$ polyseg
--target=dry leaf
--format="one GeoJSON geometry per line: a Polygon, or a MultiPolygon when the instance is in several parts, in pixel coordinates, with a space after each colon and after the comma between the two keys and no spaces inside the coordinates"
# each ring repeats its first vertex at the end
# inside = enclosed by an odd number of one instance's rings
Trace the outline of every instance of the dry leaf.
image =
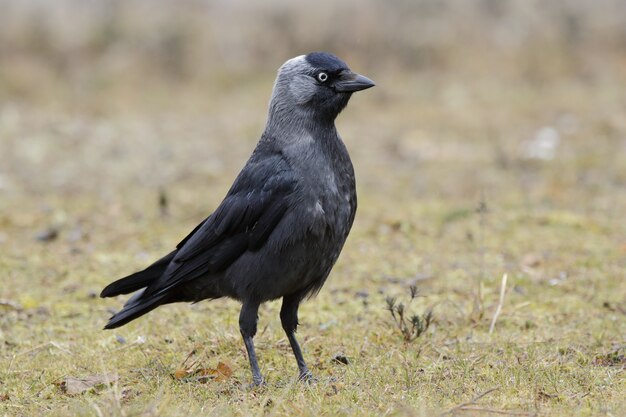
{"type": "Polygon", "coordinates": [[[174,372],[174,378],[179,379],[185,378],[186,377],[193,373],[194,372],[188,369],[179,369],[174,372]]]}
{"type": "Polygon", "coordinates": [[[217,366],[217,370],[218,374],[216,378],[216,381],[221,382],[226,380],[231,377],[232,373],[232,369],[226,364],[222,362],[219,362],[217,366]]]}
{"type": "Polygon", "coordinates": [[[209,380],[213,380],[217,382],[223,382],[230,378],[232,374],[232,369],[226,364],[222,362],[219,362],[216,369],[210,368],[199,368],[193,369],[193,367],[185,369],[180,369],[174,372],[173,376],[177,379],[193,378],[200,382],[206,382],[209,380]]]}
{"type": "Polygon", "coordinates": [[[92,389],[100,385],[109,385],[117,380],[118,376],[113,373],[107,373],[103,374],[98,374],[82,378],[72,377],[67,377],[59,384],[62,390],[69,395],[75,395],[83,393],[92,389]]]}
{"type": "Polygon", "coordinates": [[[205,383],[207,379],[211,379],[217,382],[223,382],[230,378],[232,371],[230,367],[226,364],[222,362],[219,362],[216,369],[208,368],[198,369],[195,374],[200,377],[197,379],[205,383]]]}

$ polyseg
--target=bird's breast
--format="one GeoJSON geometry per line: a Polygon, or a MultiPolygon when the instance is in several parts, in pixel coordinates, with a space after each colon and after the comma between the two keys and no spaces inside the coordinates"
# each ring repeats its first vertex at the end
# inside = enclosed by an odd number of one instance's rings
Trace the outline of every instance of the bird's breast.
{"type": "Polygon", "coordinates": [[[308,208],[310,227],[310,232],[325,239],[343,241],[347,235],[351,226],[355,208],[353,203],[354,197],[354,186],[349,184],[349,182],[343,181],[337,175],[329,174],[324,179],[319,181],[317,191],[311,198],[307,204],[308,208]]]}
{"type": "Polygon", "coordinates": [[[328,244],[335,241],[341,246],[351,227],[356,207],[354,171],[348,153],[340,138],[336,136],[331,138],[305,135],[301,135],[297,138],[293,138],[289,144],[283,147],[282,152],[298,179],[298,195],[294,200],[301,209],[293,212],[303,213],[305,218],[298,219],[294,225],[298,230],[306,231],[314,241],[316,237],[323,241],[328,240],[328,244]]]}

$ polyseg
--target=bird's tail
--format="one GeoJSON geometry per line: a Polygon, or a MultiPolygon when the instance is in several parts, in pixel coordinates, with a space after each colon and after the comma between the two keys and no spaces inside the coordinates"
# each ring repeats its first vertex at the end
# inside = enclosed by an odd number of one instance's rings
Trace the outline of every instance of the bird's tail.
{"type": "Polygon", "coordinates": [[[123,309],[113,315],[103,329],[112,329],[120,327],[137,318],[151,311],[161,305],[167,303],[166,299],[166,295],[163,294],[148,296],[148,298],[142,298],[143,290],[129,299],[127,303],[124,305],[123,309]]]}
{"type": "Polygon", "coordinates": [[[110,284],[103,289],[100,295],[101,298],[111,297],[123,294],[128,294],[148,286],[153,281],[159,278],[163,273],[176,254],[176,250],[157,261],[145,269],[128,276],[120,279],[110,284]]]}

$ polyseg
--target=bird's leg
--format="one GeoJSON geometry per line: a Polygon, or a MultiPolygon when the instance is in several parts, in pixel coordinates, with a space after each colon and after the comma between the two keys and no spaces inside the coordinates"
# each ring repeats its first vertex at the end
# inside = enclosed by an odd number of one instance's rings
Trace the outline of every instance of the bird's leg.
{"type": "Polygon", "coordinates": [[[301,349],[296,339],[295,334],[298,323],[298,309],[301,298],[298,296],[284,296],[280,314],[282,326],[287,336],[297,362],[299,370],[299,379],[309,381],[313,380],[313,376],[306,364],[303,357],[301,349]]]}
{"type": "Polygon", "coordinates": [[[261,385],[265,382],[260,371],[256,355],[253,339],[257,331],[258,311],[260,303],[256,301],[244,301],[239,318],[240,331],[242,335],[247,352],[251,368],[253,383],[256,386],[261,385]]]}

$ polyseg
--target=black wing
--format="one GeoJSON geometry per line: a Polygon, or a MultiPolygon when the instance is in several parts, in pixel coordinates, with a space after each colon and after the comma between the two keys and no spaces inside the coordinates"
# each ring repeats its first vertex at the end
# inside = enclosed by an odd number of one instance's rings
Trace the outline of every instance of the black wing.
{"type": "Polygon", "coordinates": [[[255,153],[238,177],[224,200],[212,215],[195,228],[193,232],[179,243],[177,252],[164,274],[148,286],[142,298],[159,293],[163,293],[184,282],[212,273],[224,270],[245,252],[257,250],[263,246],[294,200],[296,180],[288,164],[279,153],[258,158],[255,153]]]}

